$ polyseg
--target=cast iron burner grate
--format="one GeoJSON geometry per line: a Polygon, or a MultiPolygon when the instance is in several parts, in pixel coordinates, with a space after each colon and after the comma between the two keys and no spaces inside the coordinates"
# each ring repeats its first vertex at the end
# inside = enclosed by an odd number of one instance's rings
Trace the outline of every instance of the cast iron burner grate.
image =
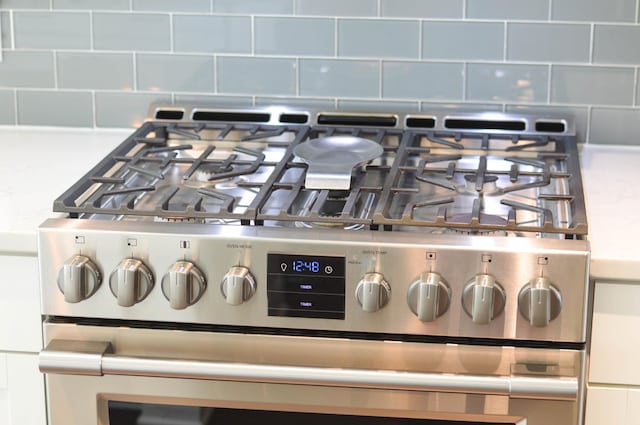
{"type": "MultiPolygon", "coordinates": [[[[403,127],[400,118],[382,120],[384,125],[376,126],[378,119],[367,119],[358,125],[360,115],[337,120],[334,124],[312,124],[300,119],[277,122],[277,114],[262,112],[258,123],[256,111],[246,113],[250,119],[243,120],[243,112],[207,111],[188,109],[182,114],[164,114],[161,107],[153,109],[155,116],[172,117],[176,120],[151,118],[54,203],[54,211],[70,213],[71,217],[89,219],[175,221],[196,223],[351,229],[415,230],[437,227],[475,234],[579,235],[587,234],[587,227],[575,136],[566,125],[558,135],[538,131],[537,121],[528,117],[502,116],[499,129],[475,116],[456,116],[454,121],[445,117],[405,117],[404,123],[412,123],[413,128],[403,127]],[[309,189],[304,185],[307,166],[292,154],[294,147],[310,139],[341,136],[365,138],[383,146],[382,156],[352,170],[350,190],[338,192],[327,189],[309,189]],[[236,121],[196,120],[195,116],[208,118],[225,116],[236,121]],[[460,129],[450,130],[440,124],[455,121],[460,129]],[[432,129],[416,128],[417,123],[433,125],[432,129]],[[504,126],[512,121],[518,124],[518,130],[504,126]]],[[[295,113],[296,117],[312,117],[310,113],[295,113]]]]}

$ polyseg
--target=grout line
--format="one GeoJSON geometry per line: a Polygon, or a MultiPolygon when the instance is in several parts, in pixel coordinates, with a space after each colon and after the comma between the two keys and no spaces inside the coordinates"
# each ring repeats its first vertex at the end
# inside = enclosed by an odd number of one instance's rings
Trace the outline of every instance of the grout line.
{"type": "Polygon", "coordinates": [[[137,77],[137,52],[132,52],[133,58],[132,63],[133,67],[133,92],[137,92],[138,90],[137,77]]]}
{"type": "Polygon", "coordinates": [[[378,80],[379,78],[378,85],[378,97],[379,99],[383,99],[383,61],[381,58],[378,63],[378,68],[379,66],[378,73],[378,80]]]}
{"type": "Polygon", "coordinates": [[[338,41],[339,39],[339,29],[338,31],[339,26],[339,22],[337,17],[335,17],[334,20],[334,57],[338,59],[339,51],[338,52],[339,45],[338,41]]]}
{"type": "Polygon", "coordinates": [[[12,51],[13,50],[15,50],[15,31],[14,16],[14,12],[12,9],[9,13],[10,36],[11,38],[10,43],[12,51]]]}
{"type": "Polygon", "coordinates": [[[424,26],[424,21],[420,19],[419,24],[418,45],[418,60],[422,61],[424,59],[423,50],[424,26]]]}
{"type": "Polygon", "coordinates": [[[376,4],[377,10],[377,16],[378,18],[382,17],[382,13],[381,8],[382,10],[381,3],[382,0],[377,0],[376,4]]]}
{"type": "Polygon", "coordinates": [[[251,47],[251,56],[255,56],[256,52],[255,49],[256,45],[255,40],[255,15],[251,15],[250,18],[250,29],[251,35],[250,33],[251,47]]]}
{"type": "Polygon", "coordinates": [[[209,5],[209,13],[212,14],[213,14],[214,8],[213,3],[214,5],[214,0],[210,0],[209,5]]]}
{"type": "Polygon", "coordinates": [[[463,0],[462,3],[462,20],[466,20],[467,18],[467,12],[468,14],[467,7],[467,0],[463,0]]]}
{"type": "Polygon", "coordinates": [[[463,66],[463,74],[462,95],[462,100],[464,103],[467,99],[467,89],[469,73],[468,68],[468,63],[464,63],[463,66]]]}
{"type": "Polygon", "coordinates": [[[97,127],[97,113],[96,98],[96,94],[95,90],[91,90],[92,106],[92,118],[93,128],[97,127]]]}
{"type": "Polygon", "coordinates": [[[549,5],[548,3],[549,8],[547,21],[548,20],[550,23],[552,20],[553,2],[553,0],[549,0],[549,5]]]}
{"type": "Polygon", "coordinates": [[[92,53],[95,49],[94,32],[94,14],[93,10],[89,10],[89,26],[90,46],[90,50],[92,53]]]}
{"type": "Polygon", "coordinates": [[[587,144],[590,142],[591,132],[591,128],[592,116],[593,108],[592,106],[588,106],[587,110],[587,114],[586,131],[584,143],[587,144]]]}
{"type": "Polygon", "coordinates": [[[504,22],[503,33],[503,59],[506,63],[507,60],[508,44],[508,27],[509,23],[506,21],[504,22]]]}
{"type": "Polygon", "coordinates": [[[174,39],[174,15],[173,13],[169,13],[169,27],[170,47],[169,51],[170,53],[174,53],[175,52],[174,39]]]}
{"type": "Polygon", "coordinates": [[[53,59],[53,69],[54,85],[54,89],[58,90],[58,74],[57,65],[58,61],[57,58],[58,52],[55,50],[52,51],[53,59]]]}
{"type": "Polygon", "coordinates": [[[590,27],[590,32],[589,53],[589,64],[593,64],[594,45],[595,43],[595,24],[591,22],[590,27]]]}
{"type": "Polygon", "coordinates": [[[633,95],[633,106],[636,107],[638,106],[638,84],[639,70],[636,66],[634,73],[633,95]]]}
{"type": "Polygon", "coordinates": [[[219,85],[218,80],[219,76],[218,67],[218,56],[214,54],[213,57],[213,63],[214,83],[214,94],[217,94],[219,91],[219,85]]]}
{"type": "Polygon", "coordinates": [[[295,95],[296,97],[300,97],[300,58],[296,58],[295,67],[296,65],[295,80],[295,95]]]}
{"type": "Polygon", "coordinates": [[[14,121],[17,125],[19,123],[18,118],[18,90],[16,87],[14,90],[13,88],[14,100],[13,98],[14,116],[14,121]]]}
{"type": "Polygon", "coordinates": [[[636,16],[636,23],[640,23],[640,4],[640,0],[636,0],[635,10],[636,16]]]}
{"type": "Polygon", "coordinates": [[[552,87],[552,81],[553,65],[549,63],[548,67],[547,88],[547,103],[551,105],[552,87]]]}

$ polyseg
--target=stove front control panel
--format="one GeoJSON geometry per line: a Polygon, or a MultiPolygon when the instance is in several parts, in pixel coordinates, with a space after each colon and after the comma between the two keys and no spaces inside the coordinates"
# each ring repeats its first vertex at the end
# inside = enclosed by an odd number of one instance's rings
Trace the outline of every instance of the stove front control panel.
{"type": "Polygon", "coordinates": [[[54,219],[44,222],[39,231],[39,245],[43,315],[151,321],[379,333],[584,342],[589,248],[587,242],[475,236],[442,237],[400,232],[308,232],[289,229],[201,226],[158,223],[91,222],[90,226],[80,220],[54,219]]]}

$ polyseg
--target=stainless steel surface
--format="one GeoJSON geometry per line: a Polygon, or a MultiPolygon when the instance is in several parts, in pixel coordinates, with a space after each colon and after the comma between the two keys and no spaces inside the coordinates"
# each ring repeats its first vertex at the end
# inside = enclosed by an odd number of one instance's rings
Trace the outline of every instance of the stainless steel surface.
{"type": "Polygon", "coordinates": [[[119,262],[111,274],[109,280],[109,284],[112,294],[116,297],[118,306],[130,307],[144,300],[154,287],[154,279],[153,275],[147,266],[140,259],[132,258],[125,258],[119,262]]]}
{"type": "Polygon", "coordinates": [[[239,305],[250,299],[254,294],[256,290],[256,283],[254,278],[248,268],[240,266],[232,266],[225,275],[221,284],[221,292],[227,304],[232,305],[239,305]]]}
{"type": "Polygon", "coordinates": [[[109,424],[105,405],[111,400],[283,411],[433,419],[474,423],[518,423],[524,420],[530,425],[540,425],[549,423],[578,424],[581,410],[584,352],[568,350],[491,347],[299,337],[235,334],[151,329],[119,328],[65,324],[46,324],[45,341],[48,347],[41,356],[40,365],[47,372],[47,386],[50,402],[52,424],[78,425],[88,423],[109,424]],[[100,360],[87,359],[93,372],[102,376],[77,375],[64,360],[77,354],[82,362],[88,350],[70,345],[69,339],[108,342],[109,351],[103,342],[92,343],[100,360]]]}
{"type": "Polygon", "coordinates": [[[38,237],[42,302],[46,347],[39,360],[47,379],[51,425],[109,424],[110,402],[268,410],[283,420],[284,412],[298,412],[431,419],[460,423],[581,424],[584,396],[587,319],[589,302],[587,226],[574,127],[572,121],[506,114],[360,114],[272,108],[233,111],[157,104],[144,124],[54,202],[54,210],[69,216],[43,222],[38,237]],[[99,285],[103,270],[112,270],[108,285],[99,285]]]}
{"type": "Polygon", "coordinates": [[[471,318],[474,323],[482,325],[486,325],[497,318],[503,312],[506,301],[506,295],[502,285],[496,281],[495,277],[489,274],[478,274],[471,279],[464,288],[462,298],[462,303],[465,311],[471,318]]]}
{"type": "Polygon", "coordinates": [[[420,233],[402,233],[401,240],[392,232],[346,232],[339,229],[307,229],[302,233],[295,229],[248,226],[217,226],[176,223],[149,223],[117,221],[50,219],[41,226],[39,234],[40,267],[42,290],[42,309],[44,315],[243,326],[420,335],[576,342],[585,342],[588,288],[588,245],[587,241],[520,238],[491,238],[457,235],[430,235],[427,239],[420,233]],[[59,259],[69,258],[80,252],[90,257],[102,270],[111,270],[124,258],[136,257],[148,264],[153,274],[163,273],[178,259],[196,263],[208,282],[221,282],[231,268],[240,264],[249,269],[256,282],[255,294],[240,306],[229,305],[218,290],[207,290],[196,304],[184,310],[171,310],[161,290],[155,287],[143,301],[129,308],[119,308],[109,289],[101,287],[93,296],[82,302],[66,303],[54,280],[62,264],[59,259]],[[337,256],[345,259],[344,320],[312,319],[301,317],[268,316],[267,257],[268,253],[279,253],[316,256],[337,256]],[[530,279],[541,274],[549,278],[565,296],[561,315],[543,328],[533,326],[518,313],[518,294],[530,279]],[[435,269],[450,286],[452,301],[448,310],[434,322],[424,323],[412,313],[406,301],[407,290],[422,274],[435,269]],[[503,286],[506,298],[503,312],[487,325],[478,325],[465,313],[461,300],[466,283],[480,273],[492,274],[503,286]],[[386,306],[374,313],[364,312],[355,297],[357,283],[368,273],[381,273],[393,292],[386,306]],[[78,245],[76,236],[82,236],[83,243],[78,245]],[[135,248],[129,245],[129,240],[137,242],[135,248]],[[493,261],[484,262],[489,255],[493,261]]]}
{"type": "Polygon", "coordinates": [[[91,296],[97,290],[101,283],[101,274],[99,270],[89,258],[83,255],[77,254],[68,259],[62,266],[59,271],[57,281],[58,287],[63,294],[66,302],[73,303],[79,302],[91,296]]]}
{"type": "Polygon", "coordinates": [[[294,154],[308,164],[305,179],[305,188],[310,189],[349,190],[351,186],[352,173],[354,168],[380,156],[383,152],[382,146],[375,142],[367,139],[350,136],[334,136],[308,140],[294,147],[294,154]]]}
{"type": "Polygon", "coordinates": [[[164,296],[169,300],[171,308],[181,310],[196,303],[203,294],[206,289],[206,280],[204,276],[194,263],[187,261],[180,260],[175,262],[162,279],[161,285],[164,296]]]}
{"type": "Polygon", "coordinates": [[[533,278],[521,291],[518,299],[520,313],[530,322],[532,326],[542,327],[546,326],[560,314],[562,309],[562,297],[560,292],[551,282],[548,278],[544,277],[533,278]]]}
{"type": "Polygon", "coordinates": [[[407,302],[412,312],[423,322],[432,322],[445,313],[449,307],[451,300],[451,290],[440,274],[433,272],[426,272],[421,274],[419,279],[412,283],[407,292],[407,302]]]}
{"type": "MultiPolygon", "coordinates": [[[[405,372],[356,369],[273,365],[170,359],[146,357],[121,356],[116,354],[102,354],[99,369],[101,375],[116,375],[248,382],[364,388],[481,394],[503,395],[515,398],[538,398],[554,400],[576,400],[578,393],[578,381],[576,377],[568,378],[468,375],[405,372]]],[[[87,374],[84,365],[94,361],[95,354],[85,354],[83,350],[75,351],[76,343],[60,340],[53,340],[51,349],[47,347],[41,353],[40,370],[45,373],[87,374]],[[70,357],[78,361],[78,367],[66,363],[70,357]]],[[[110,346],[109,342],[104,342],[105,352],[110,346]]]]}

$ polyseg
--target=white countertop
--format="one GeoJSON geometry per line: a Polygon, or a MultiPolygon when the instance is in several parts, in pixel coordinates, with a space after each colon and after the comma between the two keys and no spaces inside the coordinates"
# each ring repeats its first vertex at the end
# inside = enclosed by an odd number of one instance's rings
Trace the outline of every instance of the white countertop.
{"type": "MultiPolygon", "coordinates": [[[[0,158],[0,179],[3,183],[0,189],[0,255],[36,255],[36,227],[47,218],[55,216],[51,211],[53,201],[131,133],[132,129],[104,130],[28,127],[0,127],[0,140],[3,145],[3,154],[0,158]]],[[[597,278],[631,280],[640,281],[640,174],[640,147],[585,145],[581,151],[581,162],[587,207],[589,231],[592,251],[591,275],[597,278]]]]}
{"type": "Polygon", "coordinates": [[[591,244],[591,276],[598,278],[632,280],[640,282],[640,147],[591,145],[585,145],[581,153],[581,164],[588,217],[589,237],[591,244]]]}
{"type": "Polygon", "coordinates": [[[37,248],[36,237],[36,227],[47,218],[53,217],[52,209],[53,201],[80,178],[85,173],[127,137],[133,130],[106,130],[49,128],[41,127],[0,127],[0,142],[2,146],[0,158],[0,236],[0,254],[36,255],[37,248]]]}

